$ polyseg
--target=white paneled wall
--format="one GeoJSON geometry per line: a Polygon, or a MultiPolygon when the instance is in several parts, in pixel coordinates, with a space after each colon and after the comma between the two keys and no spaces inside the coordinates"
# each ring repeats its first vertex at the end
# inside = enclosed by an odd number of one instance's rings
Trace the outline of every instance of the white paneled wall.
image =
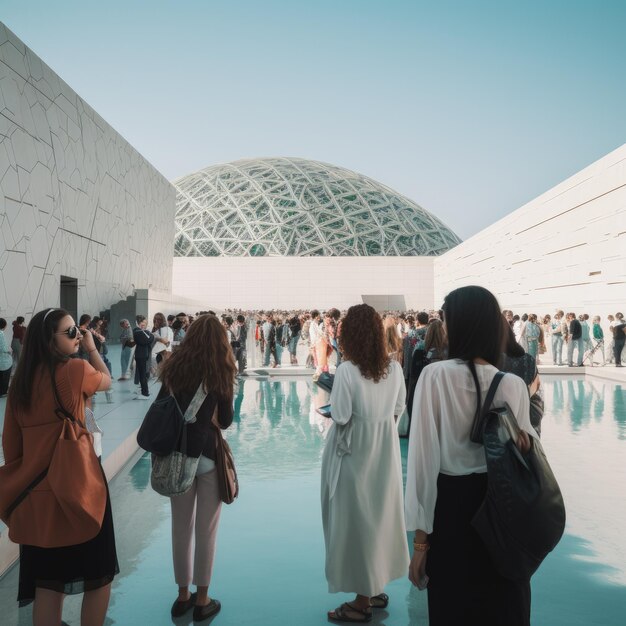
{"type": "Polygon", "coordinates": [[[343,309],[362,302],[362,295],[404,295],[407,307],[411,309],[432,308],[434,300],[433,269],[434,257],[250,257],[226,258],[174,257],[173,286],[174,299],[178,296],[204,301],[207,308],[275,309],[318,308],[322,310],[332,307],[343,309]]]}
{"type": "Polygon", "coordinates": [[[175,193],[171,184],[116,132],[38,57],[0,22],[0,316],[10,318],[20,315],[27,316],[47,306],[58,306],[60,298],[60,279],[62,275],[78,279],[78,308],[93,314],[132,293],[134,287],[170,290],[174,227],[175,193]]]}
{"type": "Polygon", "coordinates": [[[435,260],[434,267],[435,299],[440,302],[446,293],[461,285],[478,284],[490,289],[498,296],[501,306],[518,312],[553,313],[558,308],[568,311],[603,315],[620,311],[626,313],[626,144],[619,148],[435,260]]]}

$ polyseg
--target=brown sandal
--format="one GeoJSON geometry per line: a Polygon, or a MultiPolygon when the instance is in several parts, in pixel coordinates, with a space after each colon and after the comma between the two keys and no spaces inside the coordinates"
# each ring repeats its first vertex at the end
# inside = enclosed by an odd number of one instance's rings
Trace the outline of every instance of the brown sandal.
{"type": "Polygon", "coordinates": [[[370,598],[370,604],[372,608],[377,609],[386,609],[389,603],[389,599],[388,594],[382,593],[377,595],[370,598]]]}
{"type": "Polygon", "coordinates": [[[328,612],[328,618],[334,621],[357,623],[366,623],[371,621],[372,617],[372,613],[371,609],[361,609],[347,602],[333,611],[328,612]],[[362,617],[355,618],[347,615],[347,611],[351,611],[360,615],[362,617]]]}

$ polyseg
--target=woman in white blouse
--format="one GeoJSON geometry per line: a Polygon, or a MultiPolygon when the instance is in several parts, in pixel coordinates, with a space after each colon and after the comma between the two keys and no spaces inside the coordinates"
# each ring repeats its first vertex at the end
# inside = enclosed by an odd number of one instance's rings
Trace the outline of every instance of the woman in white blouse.
{"type": "Polygon", "coordinates": [[[372,608],[386,608],[390,598],[382,592],[388,582],[406,575],[409,559],[403,511],[401,458],[395,419],[404,409],[406,391],[402,369],[398,362],[390,359],[385,343],[382,320],[372,307],[362,304],[350,308],[342,323],[340,346],[344,361],[337,368],[330,399],[333,424],[330,428],[322,462],[321,491],[322,513],[326,550],[326,576],[330,592],[356,593],[356,598],[329,612],[328,617],[334,621],[367,622],[372,619],[372,608]]]}
{"type": "MultiPolygon", "coordinates": [[[[503,325],[499,304],[493,294],[481,287],[470,286],[455,290],[446,297],[443,307],[449,346],[449,360],[431,364],[424,369],[416,388],[408,453],[405,510],[408,531],[414,530],[414,549],[409,571],[410,582],[422,589],[427,586],[430,626],[468,625],[526,626],[530,625],[530,582],[510,582],[496,572],[479,537],[471,525],[472,518],[484,499],[487,486],[486,466],[483,446],[470,442],[470,428],[495,374],[502,349],[503,325]]],[[[507,373],[502,380],[495,396],[494,406],[509,405],[523,431],[517,445],[526,451],[530,444],[529,436],[537,437],[530,423],[528,390],[521,378],[507,373]]]]}

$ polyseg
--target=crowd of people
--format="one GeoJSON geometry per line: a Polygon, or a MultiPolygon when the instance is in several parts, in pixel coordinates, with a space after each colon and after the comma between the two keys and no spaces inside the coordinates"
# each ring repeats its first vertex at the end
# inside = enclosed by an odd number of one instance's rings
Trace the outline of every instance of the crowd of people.
{"type": "MultiPolygon", "coordinates": [[[[150,399],[148,377],[155,376],[161,383],[158,400],[173,395],[184,413],[202,390],[202,399],[191,425],[191,445],[177,451],[199,458],[191,491],[171,497],[174,576],[179,591],[170,613],[177,618],[192,609],[196,622],[214,616],[222,607],[209,593],[221,506],[216,471],[216,431],[232,424],[235,381],[246,369],[249,332],[266,366],[280,367],[285,347],[291,364],[297,365],[297,347],[303,343],[315,380],[336,367],[330,397],[330,428],[322,460],[321,503],[329,591],[354,593],[356,597],[327,614],[334,621],[369,622],[373,611],[388,606],[385,584],[407,573],[414,586],[428,589],[430,626],[479,623],[527,626],[530,622],[530,580],[510,580],[499,574],[470,523],[485,497],[487,487],[484,449],[468,439],[469,428],[497,371],[506,371],[494,402],[509,406],[521,431],[515,444],[525,452],[540,435],[543,406],[537,363],[550,347],[554,364],[561,365],[564,345],[570,367],[603,354],[605,333],[599,318],[560,312],[542,317],[500,310],[496,297],[481,287],[464,287],[449,293],[441,310],[380,314],[364,303],[345,311],[228,311],[220,316],[211,311],[167,316],[155,313],[150,327],[145,316],[120,321],[120,381],[129,381],[133,364],[139,399],[150,399]],[[406,487],[403,491],[398,431],[401,414],[407,415],[408,458],[406,487]],[[413,532],[413,551],[408,553],[406,530],[413,532]]],[[[67,539],[73,523],[62,523],[53,477],[48,478],[69,419],[76,433],[95,433],[89,415],[93,394],[110,390],[114,367],[107,357],[110,332],[104,319],[83,314],[77,323],[65,310],[52,308],[37,313],[26,327],[22,316],[14,321],[11,344],[4,335],[8,322],[0,318],[0,391],[9,392],[2,441],[6,464],[0,470],[0,514],[21,546],[19,604],[34,602],[34,625],[61,624],[63,600],[66,594],[83,593],[82,624],[103,624],[113,579],[119,571],[110,499],[103,471],[96,479],[105,486],[86,493],[101,493],[99,528],[75,544],[67,539]],[[48,519],[44,531],[36,520],[48,519]],[[50,495],[32,498],[33,491],[50,495]]],[[[609,317],[610,347],[616,367],[620,367],[626,327],[622,313],[609,317]]]]}

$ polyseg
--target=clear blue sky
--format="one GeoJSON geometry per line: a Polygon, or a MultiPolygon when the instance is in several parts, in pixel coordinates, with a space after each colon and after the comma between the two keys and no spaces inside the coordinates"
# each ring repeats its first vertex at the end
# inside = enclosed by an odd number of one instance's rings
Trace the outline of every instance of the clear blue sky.
{"type": "Polygon", "coordinates": [[[0,19],[170,180],[219,162],[258,156],[296,156],[334,163],[364,173],[407,195],[440,218],[465,239],[619,146],[626,141],[626,0],[410,0],[311,0],[305,2],[294,0],[110,0],[103,2],[80,0],[0,0],[0,19]]]}

